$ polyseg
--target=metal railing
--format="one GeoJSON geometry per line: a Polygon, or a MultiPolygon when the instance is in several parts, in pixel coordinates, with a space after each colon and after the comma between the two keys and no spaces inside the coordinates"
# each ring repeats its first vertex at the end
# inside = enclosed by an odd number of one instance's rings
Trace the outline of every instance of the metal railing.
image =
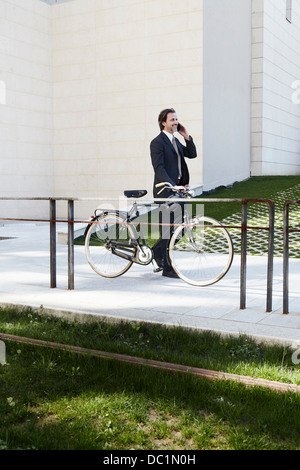
{"type": "MultiPolygon", "coordinates": [[[[267,277],[266,308],[267,313],[272,311],[273,273],[274,229],[275,206],[273,201],[268,199],[234,199],[194,198],[184,200],[185,203],[240,203],[242,207],[241,225],[222,225],[228,229],[232,228],[241,230],[241,256],[240,279],[240,309],[246,309],[247,257],[247,238],[248,230],[264,230],[268,231],[268,254],[267,277]],[[252,226],[248,226],[247,215],[247,208],[249,203],[261,203],[269,205],[269,225],[266,227],[252,226]]],[[[67,223],[68,227],[68,289],[73,291],[75,274],[74,263],[74,223],[91,223],[90,221],[74,220],[74,203],[78,201],[95,201],[95,198],[12,198],[0,197],[0,200],[45,201],[49,201],[49,219],[0,218],[0,220],[7,221],[49,222],[50,226],[50,288],[57,288],[56,271],[56,229],[57,223],[67,223]],[[57,219],[56,212],[56,201],[66,201],[68,206],[68,215],[67,219],[57,219]]],[[[170,199],[157,198],[152,200],[150,204],[157,202],[170,202],[170,199]]],[[[182,199],[171,198],[173,203],[177,201],[182,203],[182,199]]],[[[105,200],[103,198],[96,201],[105,200]]],[[[140,201],[144,204],[144,200],[140,201]]]]}
{"type": "Polygon", "coordinates": [[[56,224],[59,222],[68,224],[68,289],[74,289],[74,211],[74,201],[80,199],[68,198],[54,198],[32,197],[17,197],[13,198],[5,197],[0,197],[0,201],[49,201],[49,219],[18,218],[6,217],[0,218],[3,221],[14,221],[37,222],[48,222],[50,225],[50,288],[56,288],[57,283],[56,280],[56,224]],[[68,201],[68,219],[66,220],[57,219],[56,214],[56,201],[68,201]]]}
{"type": "Polygon", "coordinates": [[[300,206],[300,200],[293,200],[289,201],[286,201],[284,205],[283,214],[283,314],[289,314],[289,234],[295,232],[300,232],[300,229],[291,229],[289,226],[289,213],[290,205],[295,204],[300,206]]]}
{"type": "Polygon", "coordinates": [[[241,245],[242,243],[241,252],[241,291],[240,295],[241,303],[240,307],[241,309],[245,308],[246,302],[246,272],[247,238],[247,229],[253,229],[268,230],[269,234],[268,239],[268,255],[267,278],[267,282],[266,311],[271,313],[272,309],[273,277],[274,240],[275,214],[275,205],[273,201],[268,199],[244,199],[242,202],[242,224],[241,245]],[[247,208],[249,202],[261,203],[265,203],[269,205],[269,223],[268,227],[251,227],[247,226],[247,208]]]}

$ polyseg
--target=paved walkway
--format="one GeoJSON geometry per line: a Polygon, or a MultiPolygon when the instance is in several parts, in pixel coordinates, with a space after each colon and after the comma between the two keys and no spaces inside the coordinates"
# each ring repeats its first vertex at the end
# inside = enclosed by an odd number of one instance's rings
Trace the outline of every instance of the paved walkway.
{"type": "Polygon", "coordinates": [[[283,316],[282,283],[282,258],[274,257],[273,310],[271,313],[266,313],[266,276],[267,258],[263,256],[247,256],[247,286],[246,309],[240,311],[240,261],[237,255],[229,272],[223,280],[211,287],[199,288],[188,285],[181,280],[164,278],[158,273],[154,273],[151,265],[144,267],[133,265],[131,269],[121,277],[113,279],[106,279],[99,276],[91,269],[86,260],[83,247],[75,246],[75,290],[68,290],[67,257],[67,245],[57,245],[57,288],[50,290],[49,255],[49,224],[19,223],[0,226],[0,305],[10,304],[29,306],[39,308],[43,305],[44,311],[66,316],[70,318],[106,317],[134,321],[153,322],[166,325],[175,325],[232,334],[248,334],[260,340],[293,345],[300,344],[300,288],[299,284],[300,260],[290,259],[290,275],[289,314],[283,316]]]}

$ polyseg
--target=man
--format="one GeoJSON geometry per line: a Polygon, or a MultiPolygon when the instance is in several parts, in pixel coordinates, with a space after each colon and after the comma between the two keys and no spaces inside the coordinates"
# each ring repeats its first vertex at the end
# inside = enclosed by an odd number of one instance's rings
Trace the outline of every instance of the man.
{"type": "MultiPolygon", "coordinates": [[[[156,184],[163,182],[167,182],[179,189],[189,184],[189,173],[185,158],[196,158],[197,154],[196,148],[192,138],[188,133],[187,129],[181,124],[179,124],[176,112],[173,108],[163,109],[159,115],[158,121],[161,132],[150,144],[150,150],[152,163],[154,170],[154,181],[153,194],[155,198],[159,197],[168,198],[174,197],[174,192],[167,188],[158,195],[158,192],[163,188],[156,188],[156,184]],[[185,146],[173,135],[177,132],[185,138],[185,146]]],[[[168,247],[170,238],[173,232],[172,226],[167,228],[162,226],[160,230],[160,238],[153,247],[154,258],[159,267],[163,270],[163,276],[172,277],[178,277],[171,265],[168,255],[168,247]]],[[[160,206],[160,220],[168,218],[170,224],[182,223],[182,215],[171,218],[173,213],[171,204],[164,204],[160,206]]]]}

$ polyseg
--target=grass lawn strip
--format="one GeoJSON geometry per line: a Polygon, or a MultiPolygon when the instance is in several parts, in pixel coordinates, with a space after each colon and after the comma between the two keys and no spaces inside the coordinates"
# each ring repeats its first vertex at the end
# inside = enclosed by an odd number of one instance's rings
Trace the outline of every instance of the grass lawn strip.
{"type": "MultiPolygon", "coordinates": [[[[45,347],[43,348],[7,341],[7,364],[0,367],[0,446],[4,449],[103,449],[140,450],[261,449],[300,449],[300,394],[289,391],[280,393],[259,386],[249,387],[231,380],[208,380],[187,374],[123,363],[110,359],[99,358],[45,347]]],[[[223,338],[212,333],[123,322],[112,324],[100,321],[82,324],[35,313],[29,309],[22,312],[2,309],[0,313],[0,331],[8,334],[36,338],[153,360],[209,369],[291,384],[300,385],[300,368],[291,361],[292,351],[284,347],[258,345],[247,337],[223,338]]]]}

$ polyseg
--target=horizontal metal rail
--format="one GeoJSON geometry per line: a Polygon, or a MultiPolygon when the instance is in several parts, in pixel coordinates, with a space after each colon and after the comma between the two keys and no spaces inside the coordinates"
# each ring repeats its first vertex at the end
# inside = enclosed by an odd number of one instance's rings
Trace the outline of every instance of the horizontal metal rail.
{"type": "Polygon", "coordinates": [[[283,212],[284,216],[283,225],[283,314],[289,314],[289,234],[293,232],[300,232],[300,229],[291,229],[289,226],[289,213],[290,205],[295,204],[300,206],[300,200],[291,200],[285,202],[283,212]]]}
{"type": "MultiPolygon", "coordinates": [[[[267,290],[266,299],[266,312],[272,312],[273,270],[274,230],[275,205],[273,201],[268,199],[242,199],[200,198],[187,199],[177,198],[156,198],[150,201],[144,201],[142,198],[138,200],[144,205],[149,205],[160,202],[200,203],[240,203],[242,206],[242,215],[241,226],[223,226],[226,228],[236,228],[241,229],[241,256],[240,279],[240,309],[246,309],[246,279],[247,257],[247,234],[249,229],[261,230],[265,230],[269,231],[268,242],[267,290]],[[269,225],[266,227],[255,226],[255,227],[248,226],[247,219],[247,208],[249,203],[263,203],[269,205],[269,225]]],[[[57,288],[56,276],[56,223],[68,223],[68,290],[74,290],[74,223],[94,223],[91,221],[79,221],[74,219],[74,201],[95,201],[95,198],[66,198],[60,197],[56,198],[30,197],[19,198],[0,197],[0,201],[16,200],[45,201],[49,201],[49,219],[1,218],[0,220],[15,221],[49,222],[50,227],[50,288],[57,288]],[[56,201],[66,201],[68,205],[68,219],[57,219],[56,212],[56,201]]],[[[120,201],[120,198],[110,198],[109,201],[120,201]]],[[[107,202],[107,199],[102,198],[98,198],[97,201],[103,200],[107,202]]],[[[126,198],[127,201],[135,198],[126,198]]]]}

